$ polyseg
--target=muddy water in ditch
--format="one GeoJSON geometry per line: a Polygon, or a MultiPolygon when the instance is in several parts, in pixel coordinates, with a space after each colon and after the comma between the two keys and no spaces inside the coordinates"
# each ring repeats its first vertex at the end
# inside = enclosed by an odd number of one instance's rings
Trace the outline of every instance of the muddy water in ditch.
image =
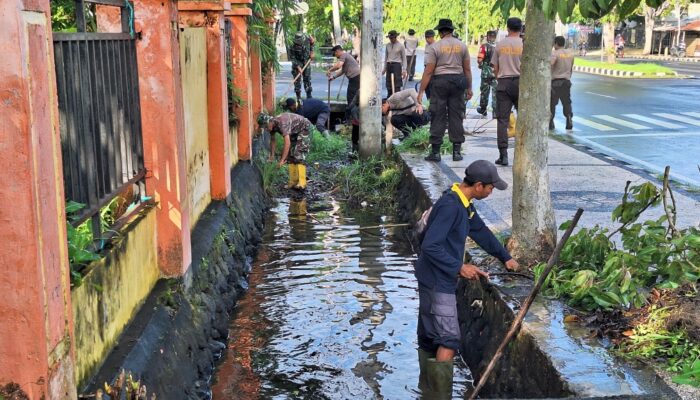
{"type": "MultiPolygon", "coordinates": [[[[413,273],[414,254],[402,228],[386,227],[397,222],[390,216],[382,216],[366,211],[348,213],[340,210],[340,204],[334,202],[310,204],[305,216],[303,203],[282,199],[269,214],[264,238],[250,276],[249,290],[239,302],[231,322],[228,349],[218,368],[213,388],[213,399],[369,399],[373,398],[396,399],[421,398],[417,388],[419,372],[416,348],[417,286],[413,273]]],[[[454,395],[461,397],[470,383],[467,367],[456,364],[454,395]]]]}

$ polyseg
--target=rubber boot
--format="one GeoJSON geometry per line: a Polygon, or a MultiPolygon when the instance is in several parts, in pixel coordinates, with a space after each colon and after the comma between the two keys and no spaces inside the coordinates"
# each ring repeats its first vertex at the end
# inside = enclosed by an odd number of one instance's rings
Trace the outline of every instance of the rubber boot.
{"type": "Polygon", "coordinates": [[[461,143],[453,143],[453,152],[452,157],[453,161],[459,161],[463,160],[463,156],[461,154],[461,143]]]}
{"type": "Polygon", "coordinates": [[[434,144],[433,143],[431,152],[428,156],[424,158],[426,161],[439,162],[441,161],[440,149],[441,145],[439,144],[434,144]]]}
{"type": "Polygon", "coordinates": [[[312,97],[312,92],[311,90],[307,90],[306,93],[306,97],[307,99],[311,99],[312,97]]]}
{"type": "Polygon", "coordinates": [[[440,400],[445,399],[452,399],[453,377],[453,360],[437,362],[435,358],[430,358],[426,360],[426,390],[422,392],[423,398],[440,400]]]}
{"type": "Polygon", "coordinates": [[[476,110],[477,113],[483,115],[481,116],[486,116],[487,112],[487,107],[483,107],[480,105],[476,110]]]}
{"type": "Polygon", "coordinates": [[[572,121],[573,116],[571,115],[566,117],[566,130],[572,130],[573,128],[573,119],[572,121]]]}
{"type": "Polygon", "coordinates": [[[299,180],[298,168],[298,164],[288,164],[288,168],[289,176],[288,184],[284,187],[287,189],[290,189],[296,186],[299,180]]]}
{"type": "Polygon", "coordinates": [[[553,119],[550,119],[549,125],[549,129],[550,131],[555,130],[555,125],[553,119]]]}
{"type": "Polygon", "coordinates": [[[435,354],[422,349],[418,347],[419,367],[419,382],[418,386],[421,391],[426,392],[429,390],[427,379],[427,362],[429,358],[435,358],[435,354]]]}
{"type": "Polygon", "coordinates": [[[307,185],[306,172],[306,166],[302,164],[297,164],[298,174],[298,184],[294,187],[297,189],[301,190],[305,190],[307,185]]]}
{"type": "Polygon", "coordinates": [[[495,161],[495,164],[504,166],[508,166],[508,159],[507,148],[499,148],[499,152],[500,154],[499,158],[495,161]]]}

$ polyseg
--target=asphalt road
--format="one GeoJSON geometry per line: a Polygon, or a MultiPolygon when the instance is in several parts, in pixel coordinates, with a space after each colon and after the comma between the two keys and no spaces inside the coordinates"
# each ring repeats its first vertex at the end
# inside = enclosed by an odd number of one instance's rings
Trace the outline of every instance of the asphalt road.
{"type": "Polygon", "coordinates": [[[572,96],[574,112],[574,131],[567,133],[563,131],[564,122],[559,105],[555,122],[557,133],[569,135],[578,141],[607,155],[643,168],[655,174],[661,174],[666,165],[670,165],[673,177],[678,181],[700,187],[700,172],[697,165],[700,161],[700,109],[697,97],[700,93],[700,79],[621,79],[576,73],[572,80],[572,96]]]}
{"type": "MultiPolygon", "coordinates": [[[[556,134],[565,135],[605,155],[644,169],[654,174],[662,174],[666,165],[670,165],[673,178],[685,184],[700,187],[700,106],[700,79],[620,79],[580,73],[575,73],[572,79],[572,95],[574,115],[574,131],[567,132],[563,129],[565,125],[560,106],[557,107],[555,120],[556,134]]],[[[700,77],[700,63],[661,62],[682,74],[700,77]]],[[[312,78],[314,96],[327,99],[327,80],[321,71],[314,71],[312,78]]],[[[277,92],[280,97],[284,94],[291,80],[288,66],[284,66],[278,77],[277,92]]],[[[344,99],[346,85],[341,89],[339,78],[331,84],[331,98],[344,99]]],[[[478,69],[473,61],[474,88],[476,93],[479,86],[478,69]]],[[[422,71],[422,53],[417,62],[417,72],[422,71]]],[[[476,108],[478,94],[468,105],[476,108]]],[[[294,96],[293,88],[286,93],[294,96]]]]}

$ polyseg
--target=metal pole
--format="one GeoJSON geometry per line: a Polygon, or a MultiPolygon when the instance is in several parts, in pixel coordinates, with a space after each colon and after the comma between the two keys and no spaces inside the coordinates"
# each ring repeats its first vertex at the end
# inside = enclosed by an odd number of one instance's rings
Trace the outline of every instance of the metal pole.
{"type": "Polygon", "coordinates": [[[332,0],[332,8],[333,24],[335,40],[335,44],[342,44],[341,35],[342,35],[341,30],[340,22],[339,7],[339,0],[332,0]]]}
{"type": "Polygon", "coordinates": [[[361,37],[361,67],[359,100],[360,112],[360,129],[359,146],[360,158],[366,158],[381,155],[381,88],[380,83],[382,67],[381,62],[381,52],[383,44],[382,5],[382,0],[362,0],[363,31],[361,37]]]}

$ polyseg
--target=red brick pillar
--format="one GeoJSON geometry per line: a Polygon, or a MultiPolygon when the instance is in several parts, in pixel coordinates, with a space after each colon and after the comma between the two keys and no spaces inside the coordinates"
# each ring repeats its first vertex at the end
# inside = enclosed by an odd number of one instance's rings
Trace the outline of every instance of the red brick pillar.
{"type": "Polygon", "coordinates": [[[0,384],[17,383],[30,399],[52,399],[77,398],[74,378],[73,333],[67,248],[65,209],[55,73],[49,0],[1,0],[0,5],[0,48],[4,50],[0,62],[0,179],[5,184],[0,193],[0,219],[3,227],[0,231],[0,258],[5,267],[0,278],[0,347],[0,384]]]}
{"type": "Polygon", "coordinates": [[[177,5],[173,0],[134,0],[135,30],[141,33],[141,40],[137,41],[138,68],[145,166],[147,170],[146,188],[148,193],[157,201],[157,235],[159,266],[166,276],[180,276],[189,268],[191,261],[189,206],[186,190],[186,161],[182,94],[180,78],[177,5]]]}
{"type": "Polygon", "coordinates": [[[234,86],[243,100],[243,106],[237,108],[236,113],[239,122],[238,131],[238,155],[240,160],[250,160],[252,156],[252,138],[256,115],[253,109],[253,103],[250,61],[250,53],[248,43],[248,17],[252,14],[252,10],[244,5],[252,0],[235,0],[234,7],[225,14],[232,24],[231,37],[231,55],[234,77],[234,86]]]}

